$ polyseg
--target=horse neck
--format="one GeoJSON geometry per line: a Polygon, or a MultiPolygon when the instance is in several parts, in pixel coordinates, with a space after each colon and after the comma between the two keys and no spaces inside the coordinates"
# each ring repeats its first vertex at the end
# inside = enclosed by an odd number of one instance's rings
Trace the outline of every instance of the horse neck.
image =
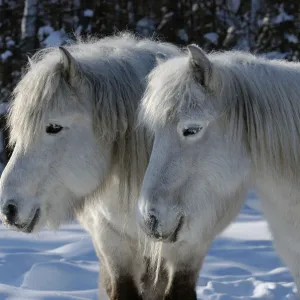
{"type": "Polygon", "coordinates": [[[245,66],[244,73],[239,75],[236,71],[235,81],[239,83],[235,88],[237,95],[232,112],[240,127],[240,139],[248,149],[254,169],[256,173],[264,173],[268,177],[271,173],[274,178],[287,177],[291,180],[299,176],[299,166],[300,158],[298,154],[298,150],[300,145],[300,107],[298,99],[300,90],[299,85],[300,68],[296,64],[277,62],[262,62],[258,61],[256,66],[245,66]]]}
{"type": "Polygon", "coordinates": [[[145,82],[140,78],[144,78],[151,70],[154,66],[155,61],[150,51],[141,50],[136,49],[136,56],[128,55],[128,59],[124,56],[122,60],[118,57],[112,58],[109,67],[104,63],[102,68],[100,62],[97,70],[93,68],[88,70],[88,72],[95,70],[94,74],[90,75],[90,85],[95,87],[91,89],[92,97],[95,102],[95,121],[97,129],[102,136],[101,131],[107,134],[108,145],[112,145],[111,166],[105,183],[100,185],[97,194],[100,197],[111,189],[116,190],[120,195],[118,200],[120,204],[130,206],[135,206],[135,202],[138,198],[138,194],[149,159],[152,145],[152,136],[143,129],[136,126],[136,117],[139,103],[145,88],[145,82]]]}

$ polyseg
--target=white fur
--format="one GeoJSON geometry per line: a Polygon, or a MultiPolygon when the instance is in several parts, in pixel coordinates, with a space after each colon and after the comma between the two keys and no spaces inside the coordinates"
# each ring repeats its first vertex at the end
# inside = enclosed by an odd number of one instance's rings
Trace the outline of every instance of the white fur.
{"type": "MultiPolygon", "coordinates": [[[[39,51],[33,58],[25,75],[15,89],[9,115],[10,133],[10,141],[14,148],[13,154],[1,177],[1,208],[12,198],[18,206],[18,223],[25,224],[29,222],[33,212],[38,206],[41,210],[41,216],[34,230],[38,231],[46,225],[56,228],[70,217],[76,214],[83,226],[91,233],[97,253],[101,259],[102,268],[114,287],[117,277],[127,275],[133,276],[138,286],[144,269],[143,255],[151,255],[147,249],[146,237],[139,231],[136,225],[135,208],[143,175],[147,165],[152,144],[152,137],[141,128],[136,128],[136,110],[146,84],[146,76],[155,65],[157,52],[163,53],[166,58],[181,53],[177,47],[149,40],[139,40],[128,34],[86,42],[78,42],[63,49],[53,48],[39,51]],[[45,130],[48,124],[60,124],[64,129],[56,135],[48,135],[45,130]]],[[[149,299],[154,295],[150,292],[149,299]]]]}
{"type": "MultiPolygon", "coordinates": [[[[141,103],[140,120],[155,132],[155,141],[148,168],[145,175],[139,205],[142,218],[152,209],[163,222],[166,232],[175,227],[174,212],[185,217],[185,223],[178,237],[179,242],[200,244],[206,236],[209,245],[212,238],[226,226],[238,212],[243,200],[246,187],[254,183],[262,197],[264,212],[273,234],[275,246],[293,274],[299,291],[300,285],[300,190],[299,184],[300,172],[299,158],[300,138],[300,64],[275,60],[271,61],[250,54],[239,52],[230,52],[206,54],[195,46],[189,46],[189,54],[171,59],[161,64],[150,73],[147,90],[141,103]],[[184,128],[202,128],[197,134],[187,137],[183,136],[184,128]]],[[[142,228],[148,233],[149,228],[141,221],[142,228]]]]}

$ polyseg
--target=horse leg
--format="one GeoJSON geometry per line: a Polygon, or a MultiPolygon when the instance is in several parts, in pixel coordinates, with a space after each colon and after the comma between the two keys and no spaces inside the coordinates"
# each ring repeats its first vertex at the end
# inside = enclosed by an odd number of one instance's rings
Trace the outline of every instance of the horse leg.
{"type": "Polygon", "coordinates": [[[104,287],[107,295],[108,295],[110,300],[127,300],[131,299],[136,300],[143,300],[139,292],[134,280],[134,276],[130,275],[124,273],[123,275],[119,274],[119,276],[111,276],[108,271],[108,269],[105,264],[101,262],[105,261],[105,259],[102,255],[98,254],[98,257],[100,258],[100,265],[99,288],[99,294],[101,295],[102,286],[104,287]]]}
{"type": "Polygon", "coordinates": [[[137,288],[134,280],[132,276],[128,275],[125,275],[115,279],[115,284],[114,289],[106,290],[110,292],[109,296],[111,300],[142,300],[142,297],[137,288]]]}
{"type": "Polygon", "coordinates": [[[281,203],[275,203],[267,198],[262,198],[262,204],[263,212],[268,224],[273,237],[275,248],[290,271],[294,279],[298,291],[298,295],[300,298],[300,212],[300,203],[295,203],[289,206],[287,201],[281,201],[281,203]]]}
{"type": "Polygon", "coordinates": [[[127,241],[128,237],[121,234],[109,225],[105,225],[102,223],[101,229],[97,236],[97,241],[94,240],[95,247],[100,260],[101,267],[99,284],[103,285],[110,300],[142,300],[139,284],[139,277],[142,272],[143,261],[140,260],[138,254],[135,250],[138,245],[132,246],[133,241],[127,241]]]}
{"type": "Polygon", "coordinates": [[[146,257],[145,261],[145,265],[146,267],[145,272],[142,277],[143,294],[143,300],[160,300],[164,298],[165,293],[168,282],[168,274],[164,264],[163,262],[162,265],[158,272],[157,277],[156,279],[156,271],[150,264],[150,259],[146,257]]]}
{"type": "Polygon", "coordinates": [[[292,275],[297,288],[297,293],[299,300],[300,298],[300,251],[298,250],[292,249],[295,247],[290,247],[286,245],[285,241],[284,241],[279,238],[275,237],[277,235],[273,235],[274,239],[274,244],[275,248],[281,257],[282,259],[289,269],[292,275]]]}
{"type": "Polygon", "coordinates": [[[142,300],[142,298],[138,290],[132,277],[132,276],[127,275],[112,279],[102,266],[100,273],[99,287],[99,291],[103,285],[104,286],[107,294],[108,295],[110,300],[127,300],[131,299],[136,300],[142,300]]]}
{"type": "Polygon", "coordinates": [[[196,284],[201,267],[204,259],[212,240],[204,239],[199,238],[199,242],[193,242],[189,244],[187,241],[173,244],[163,244],[163,256],[166,262],[166,266],[168,273],[168,284],[163,300],[178,300],[182,299],[189,300],[197,300],[196,289],[196,284]]]}
{"type": "Polygon", "coordinates": [[[158,276],[157,283],[155,283],[155,274],[151,271],[146,274],[143,279],[143,283],[144,287],[143,292],[143,300],[179,300],[183,299],[188,300],[196,300],[195,284],[198,276],[198,271],[193,272],[185,270],[186,271],[178,271],[173,275],[163,266],[159,271],[158,276]]]}
{"type": "Polygon", "coordinates": [[[239,212],[241,208],[245,198],[246,187],[243,186],[234,194],[229,195],[227,199],[224,197],[220,200],[212,198],[210,205],[205,211],[200,211],[196,217],[190,218],[188,227],[182,228],[179,234],[179,241],[173,243],[167,243],[163,244],[162,255],[166,262],[169,275],[169,281],[164,300],[178,300],[182,299],[189,300],[196,300],[196,283],[205,257],[212,242],[218,234],[224,230],[239,212]]]}
{"type": "Polygon", "coordinates": [[[178,300],[182,299],[189,300],[196,300],[197,298],[196,292],[195,287],[196,289],[196,283],[198,275],[198,269],[197,271],[193,270],[186,270],[182,271],[176,271],[176,272],[173,276],[171,285],[164,299],[167,300],[178,300]]]}
{"type": "MultiPolygon", "coordinates": [[[[107,262],[103,263],[104,259],[100,259],[101,263],[99,285],[99,292],[102,286],[104,287],[108,296],[110,300],[142,300],[141,294],[138,288],[138,284],[136,283],[135,276],[128,271],[121,271],[121,269],[117,270],[116,266],[118,265],[115,261],[113,264],[107,265],[107,262]],[[114,268],[113,274],[109,274],[112,268],[114,268]]],[[[107,255],[103,255],[106,257],[107,259],[107,255]]]]}
{"type": "Polygon", "coordinates": [[[102,298],[106,299],[105,295],[110,295],[112,291],[112,286],[110,276],[107,269],[105,265],[101,263],[105,259],[101,258],[101,254],[97,253],[100,251],[96,251],[99,258],[100,269],[99,272],[99,279],[98,283],[99,293],[99,299],[103,299],[102,298]],[[103,291],[104,293],[104,294],[102,293],[103,291]]]}
{"type": "Polygon", "coordinates": [[[151,271],[146,274],[143,281],[144,285],[143,294],[143,300],[175,300],[179,299],[192,300],[196,299],[195,284],[196,281],[192,278],[197,278],[198,272],[194,273],[190,271],[181,271],[177,272],[172,276],[169,275],[167,270],[163,267],[159,270],[157,283],[155,283],[155,274],[151,271]],[[168,281],[171,281],[169,289],[168,286],[168,281]]]}

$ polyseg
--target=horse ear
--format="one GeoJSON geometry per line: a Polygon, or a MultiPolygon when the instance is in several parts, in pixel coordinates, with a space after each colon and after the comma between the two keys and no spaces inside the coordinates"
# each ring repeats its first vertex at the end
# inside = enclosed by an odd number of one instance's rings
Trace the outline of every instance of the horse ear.
{"type": "Polygon", "coordinates": [[[164,62],[167,58],[168,57],[164,54],[160,52],[158,52],[155,54],[157,65],[158,65],[164,62]]]}
{"type": "Polygon", "coordinates": [[[66,79],[70,84],[79,76],[80,72],[78,63],[76,61],[70,53],[70,52],[63,47],[59,47],[61,58],[62,72],[66,79]]]}
{"type": "Polygon", "coordinates": [[[212,64],[209,59],[206,53],[198,46],[194,44],[192,44],[187,46],[188,51],[189,53],[189,57],[192,67],[195,71],[196,77],[199,81],[201,85],[206,86],[208,85],[209,80],[212,73],[212,64]]]}

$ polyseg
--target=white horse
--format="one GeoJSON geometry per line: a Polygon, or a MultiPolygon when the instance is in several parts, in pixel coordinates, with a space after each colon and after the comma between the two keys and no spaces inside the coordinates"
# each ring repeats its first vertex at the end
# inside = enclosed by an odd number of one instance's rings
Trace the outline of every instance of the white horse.
{"type": "Polygon", "coordinates": [[[109,297],[114,300],[140,300],[142,291],[141,277],[144,277],[145,290],[143,299],[160,299],[164,297],[167,280],[153,292],[146,289],[153,279],[146,269],[147,265],[144,258],[151,254],[145,235],[139,232],[136,222],[136,204],[142,179],[148,162],[152,145],[152,136],[147,134],[143,129],[136,129],[136,117],[137,107],[146,86],[146,76],[156,64],[156,56],[167,58],[179,54],[180,50],[174,46],[148,40],[139,40],[128,34],[106,38],[85,43],[78,42],[65,48],[53,48],[39,51],[29,63],[27,72],[15,89],[9,115],[10,141],[14,151],[1,177],[0,206],[3,219],[10,228],[28,233],[40,231],[46,225],[55,228],[75,214],[82,224],[91,234],[95,248],[101,262],[101,275],[109,297]]]}
{"type": "MultiPolygon", "coordinates": [[[[140,118],[155,134],[154,145],[140,195],[139,204],[139,224],[148,235],[161,240],[168,240],[175,232],[177,237],[175,245],[190,245],[188,255],[199,253],[205,238],[209,244],[213,236],[224,228],[230,221],[230,216],[237,214],[244,198],[245,187],[254,184],[262,198],[263,210],[274,238],[275,247],[291,271],[299,291],[300,287],[300,103],[300,64],[275,60],[271,60],[240,52],[230,52],[207,54],[195,45],[189,45],[187,55],[173,58],[157,66],[150,74],[148,87],[141,103],[140,118]]],[[[202,262],[203,254],[187,268],[195,279],[202,262]]]]}

